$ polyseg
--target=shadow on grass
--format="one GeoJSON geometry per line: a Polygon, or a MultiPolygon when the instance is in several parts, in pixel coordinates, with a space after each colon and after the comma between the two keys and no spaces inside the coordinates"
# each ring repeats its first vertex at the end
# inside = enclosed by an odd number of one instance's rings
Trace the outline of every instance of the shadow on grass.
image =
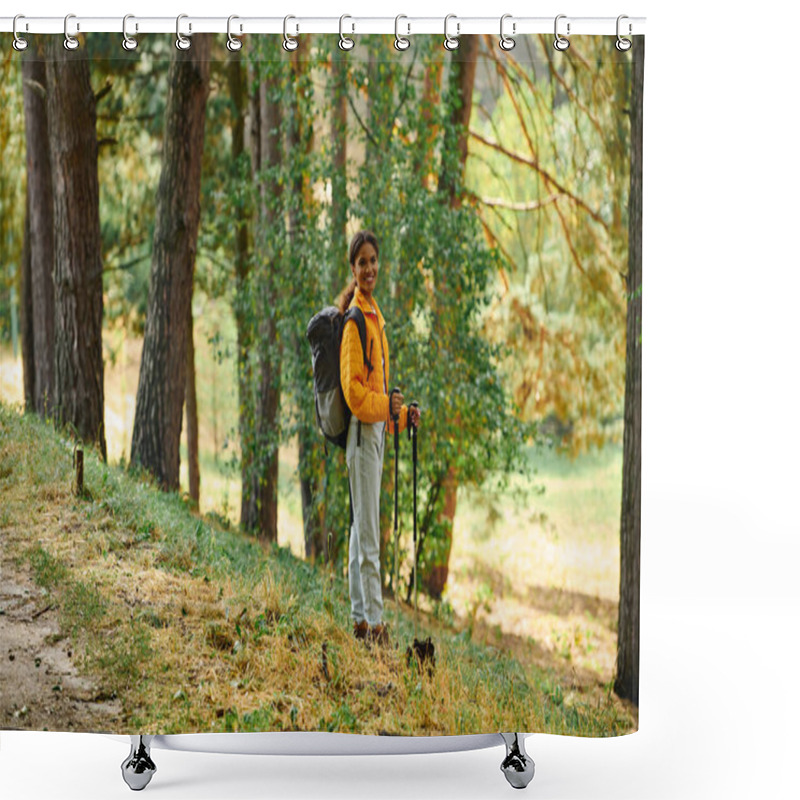
{"type": "Polygon", "coordinates": [[[475,560],[469,570],[469,577],[479,583],[484,583],[491,587],[494,597],[498,599],[511,599],[544,613],[564,617],[575,615],[589,616],[612,632],[616,631],[618,612],[618,603],[613,601],[580,592],[547,586],[515,586],[503,572],[487,564],[475,560]]]}

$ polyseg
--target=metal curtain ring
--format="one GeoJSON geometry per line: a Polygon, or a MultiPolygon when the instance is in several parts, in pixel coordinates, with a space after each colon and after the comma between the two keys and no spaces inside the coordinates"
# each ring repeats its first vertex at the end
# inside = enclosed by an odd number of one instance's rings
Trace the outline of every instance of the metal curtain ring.
{"type": "MultiPolygon", "coordinates": [[[[122,28],[123,39],[122,40],[122,47],[127,51],[134,51],[138,46],[138,41],[127,33],[127,21],[130,19],[134,19],[134,15],[128,14],[123,17],[122,28]]],[[[138,24],[136,28],[138,31],[138,24]]]]}
{"type": "Polygon", "coordinates": [[[14,17],[12,29],[13,33],[13,41],[12,46],[16,51],[21,52],[25,50],[28,46],[27,40],[19,36],[17,29],[18,20],[25,19],[24,15],[19,14],[14,17]]]}
{"type": "MultiPolygon", "coordinates": [[[[569,47],[569,43],[568,39],[561,37],[558,31],[558,24],[560,19],[566,19],[567,15],[561,14],[556,16],[554,26],[554,31],[555,37],[554,44],[554,48],[559,51],[564,51],[569,47]]],[[[567,21],[567,34],[569,37],[570,31],[570,23],[567,21]]]]}
{"type": "MultiPolygon", "coordinates": [[[[340,17],[339,26],[339,34],[340,38],[338,44],[341,50],[348,51],[354,48],[355,43],[353,39],[348,37],[345,37],[343,33],[343,24],[345,19],[353,19],[350,15],[345,14],[340,17]]],[[[354,31],[354,24],[353,29],[354,31]]]]}
{"type": "Polygon", "coordinates": [[[76,14],[69,14],[65,16],[64,27],[64,42],[63,44],[64,48],[70,51],[77,49],[79,47],[79,43],[78,39],[69,34],[68,28],[69,20],[76,18],[76,14]]]}
{"type": "MultiPolygon", "coordinates": [[[[180,24],[182,19],[188,18],[188,14],[179,14],[176,20],[176,40],[175,45],[178,50],[185,51],[189,49],[191,45],[191,40],[180,31],[180,24]]],[[[189,28],[191,32],[191,22],[189,28]]]]}
{"type": "Polygon", "coordinates": [[[297,18],[291,15],[287,15],[284,19],[283,28],[283,35],[284,39],[283,43],[283,47],[288,53],[296,50],[299,44],[298,40],[288,34],[288,21],[296,19],[297,18]]]}
{"type": "MultiPolygon", "coordinates": [[[[614,44],[619,51],[624,52],[628,50],[632,47],[632,40],[622,37],[620,33],[620,24],[622,19],[630,19],[625,15],[621,15],[617,18],[616,27],[617,42],[614,44]]],[[[632,26],[629,21],[628,26],[628,35],[632,35],[632,26]]]]}
{"type": "MultiPolygon", "coordinates": [[[[505,51],[509,51],[513,49],[516,43],[513,38],[505,35],[504,30],[504,23],[506,19],[512,18],[512,14],[504,14],[500,20],[500,34],[499,47],[505,51]]],[[[512,33],[516,33],[516,23],[512,21],[512,33]]]]}
{"type": "Polygon", "coordinates": [[[456,22],[456,37],[449,36],[448,31],[448,23],[450,19],[457,18],[457,15],[453,14],[449,14],[445,17],[444,24],[444,34],[445,38],[443,42],[444,48],[451,52],[459,48],[460,43],[457,37],[460,31],[460,23],[456,22]]]}
{"type": "MultiPolygon", "coordinates": [[[[407,19],[407,15],[398,15],[395,19],[395,39],[394,46],[397,51],[404,51],[409,48],[411,43],[409,39],[405,37],[401,37],[399,34],[399,21],[402,19],[407,19]]],[[[407,24],[409,35],[410,33],[410,24],[407,24]]]]}
{"type": "Polygon", "coordinates": [[[228,37],[226,45],[227,49],[231,52],[237,52],[242,49],[242,44],[241,40],[233,35],[231,31],[231,27],[232,21],[240,18],[235,15],[228,16],[227,29],[227,37],[228,37]]]}

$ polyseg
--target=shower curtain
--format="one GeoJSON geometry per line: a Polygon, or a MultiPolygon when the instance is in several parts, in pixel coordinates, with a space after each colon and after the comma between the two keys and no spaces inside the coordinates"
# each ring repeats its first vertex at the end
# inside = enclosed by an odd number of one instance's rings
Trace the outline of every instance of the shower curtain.
{"type": "Polygon", "coordinates": [[[329,35],[226,37],[185,31],[176,37],[106,34],[27,35],[27,48],[7,49],[0,65],[1,334],[0,427],[0,728],[138,733],[309,731],[416,736],[518,731],[611,737],[637,729],[641,391],[641,155],[643,36],[627,50],[606,36],[521,36],[499,48],[497,35],[461,35],[454,50],[442,46],[442,36],[329,35]],[[372,448],[374,513],[367,525],[350,452],[326,442],[319,429],[307,323],[321,309],[334,306],[354,279],[374,349],[356,349],[356,391],[370,398],[351,448],[372,448]],[[395,424],[389,411],[392,388],[401,390],[403,411],[395,424]],[[358,609],[359,591],[381,610],[369,620],[358,609]],[[412,400],[419,404],[419,428],[410,425],[412,400]]]}

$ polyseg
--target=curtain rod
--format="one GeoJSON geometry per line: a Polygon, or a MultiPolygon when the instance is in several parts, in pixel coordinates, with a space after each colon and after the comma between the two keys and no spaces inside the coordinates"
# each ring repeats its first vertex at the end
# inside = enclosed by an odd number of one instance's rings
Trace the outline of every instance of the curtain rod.
{"type": "MultiPolygon", "coordinates": [[[[393,34],[397,31],[402,36],[445,33],[445,19],[441,17],[357,17],[345,15],[340,22],[340,17],[293,17],[261,17],[233,17],[230,30],[235,37],[247,34],[283,34],[285,23],[287,33],[295,37],[304,33],[357,34],[376,33],[393,34]]],[[[65,25],[71,36],[81,33],[123,33],[123,17],[86,17],[70,15],[66,17],[18,17],[16,27],[17,34],[65,34],[65,25]]],[[[617,17],[573,17],[559,14],[558,29],[560,35],[617,35],[617,17]]],[[[500,33],[500,17],[460,17],[451,14],[446,25],[450,36],[500,33]]],[[[556,17],[515,17],[506,14],[503,26],[505,35],[554,34],[556,17]]],[[[130,36],[151,33],[177,33],[178,19],[174,17],[138,17],[129,15],[125,29],[130,36]]],[[[228,33],[229,17],[206,17],[180,15],[180,32],[185,35],[196,33],[228,33]]],[[[644,34],[646,18],[622,16],[619,33],[624,36],[644,34]]],[[[14,32],[14,17],[0,17],[0,32],[14,32]]]]}

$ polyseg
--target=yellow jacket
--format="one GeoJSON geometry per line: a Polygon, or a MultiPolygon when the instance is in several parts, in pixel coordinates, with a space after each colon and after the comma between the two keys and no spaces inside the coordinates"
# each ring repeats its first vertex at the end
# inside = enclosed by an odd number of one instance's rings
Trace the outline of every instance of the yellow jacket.
{"type": "MultiPolygon", "coordinates": [[[[385,321],[373,296],[372,303],[357,287],[349,308],[358,306],[364,314],[367,334],[366,340],[367,346],[366,354],[362,354],[362,347],[356,323],[349,319],[343,330],[340,354],[340,374],[342,389],[346,402],[356,418],[365,423],[386,422],[388,431],[393,434],[394,424],[390,417],[390,399],[387,393],[391,390],[389,367],[389,350],[385,330],[385,321]],[[372,369],[368,371],[364,355],[372,365],[372,369]]],[[[407,423],[407,406],[403,404],[399,418],[399,431],[403,432],[407,423]]]]}

